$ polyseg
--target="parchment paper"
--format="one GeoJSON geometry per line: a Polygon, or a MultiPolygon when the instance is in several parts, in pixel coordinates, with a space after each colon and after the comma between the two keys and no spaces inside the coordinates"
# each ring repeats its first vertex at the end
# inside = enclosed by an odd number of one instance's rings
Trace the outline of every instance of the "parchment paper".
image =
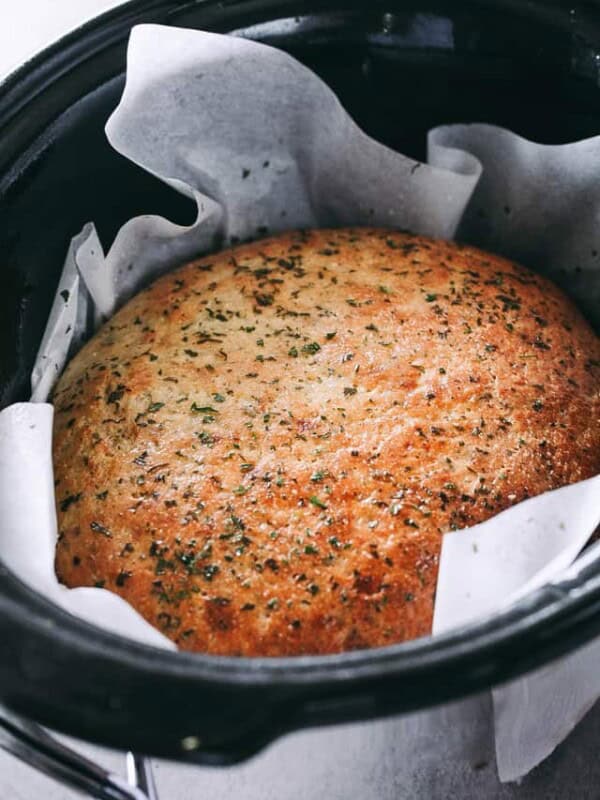
{"type": "MultiPolygon", "coordinates": [[[[483,125],[442,127],[429,133],[428,164],[417,163],[373,141],[358,129],[333,94],[313,73],[280,51],[242,39],[158,26],[140,26],[131,33],[126,92],[107,126],[108,139],[117,151],[196,201],[198,212],[196,223],[185,228],[149,215],[128,221],[105,256],[92,224],[87,226],[71,245],[32,376],[32,403],[13,406],[0,413],[0,554],[22,579],[69,610],[97,624],[158,646],[173,646],[115,595],[100,589],[68,590],[57,585],[52,564],[56,533],[50,448],[52,408],[44,402],[68,358],[95,328],[142,285],[174,265],[224,243],[291,228],[366,224],[408,229],[435,236],[465,240],[513,258],[554,278],[567,289],[597,325],[600,321],[600,238],[596,231],[600,213],[599,138],[560,147],[539,146],[505,131],[483,125]]],[[[541,581],[551,580],[575,558],[600,520],[600,477],[532,499],[477,527],[444,536],[434,629],[436,633],[498,609],[541,581]]],[[[600,694],[600,681],[579,681],[577,693],[568,689],[573,676],[597,671],[594,647],[494,692],[499,777],[510,780],[526,773],[555,747],[600,694]],[[540,713],[548,690],[561,700],[559,713],[540,713]]]]}

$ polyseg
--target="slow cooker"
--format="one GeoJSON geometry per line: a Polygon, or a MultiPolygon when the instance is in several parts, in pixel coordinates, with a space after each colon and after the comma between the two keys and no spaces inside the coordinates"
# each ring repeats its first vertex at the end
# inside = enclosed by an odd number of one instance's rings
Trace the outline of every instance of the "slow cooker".
{"type": "MultiPolygon", "coordinates": [[[[148,22],[210,30],[255,39],[284,49],[314,70],[333,88],[358,124],[377,140],[416,158],[424,158],[426,130],[442,123],[477,121],[499,124],[538,142],[562,143],[600,133],[600,7],[595,1],[568,6],[560,2],[404,0],[368,3],[351,0],[133,0],[89,23],[23,66],[0,87],[0,404],[28,399],[28,380],[70,238],[88,221],[94,219],[105,247],[129,217],[156,212],[184,225],[193,221],[194,205],[118,155],[105,141],[104,126],[123,89],[127,38],[133,24],[148,22]],[[34,240],[22,234],[34,220],[45,234],[34,240]]],[[[23,719],[105,746],[200,765],[228,765],[248,758],[288,732],[393,717],[390,737],[430,713],[451,721],[453,709],[494,685],[528,672],[600,635],[600,560],[584,555],[562,580],[540,589],[506,612],[452,633],[373,650],[322,657],[236,659],[161,651],[109,634],[63,612],[30,589],[0,563],[0,699],[5,708],[3,732],[43,750],[43,733],[23,719]]],[[[523,794],[531,777],[519,788],[478,789],[478,764],[463,779],[460,797],[552,797],[548,787],[566,781],[561,797],[590,797],[600,774],[591,740],[600,723],[596,712],[576,731],[578,753],[590,753],[585,774],[546,773],[544,794],[523,794]]],[[[447,797],[440,771],[438,788],[404,797],[447,797]]],[[[402,775],[407,763],[397,763],[395,774],[402,775]]]]}

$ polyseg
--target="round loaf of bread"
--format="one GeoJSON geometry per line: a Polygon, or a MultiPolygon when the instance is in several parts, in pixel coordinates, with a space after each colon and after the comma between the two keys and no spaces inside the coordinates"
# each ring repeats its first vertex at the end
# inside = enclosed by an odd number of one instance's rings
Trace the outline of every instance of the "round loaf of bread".
{"type": "Polygon", "coordinates": [[[66,586],[103,586],[125,597],[144,617],[184,649],[244,656],[314,654],[385,645],[430,633],[441,539],[445,531],[473,525],[528,497],[600,473],[600,340],[566,297],[548,281],[504,259],[467,246],[384,230],[342,229],[290,233],[204,257],[160,278],[126,304],[70,362],[55,390],[54,458],[59,525],[56,570],[66,586]]]}

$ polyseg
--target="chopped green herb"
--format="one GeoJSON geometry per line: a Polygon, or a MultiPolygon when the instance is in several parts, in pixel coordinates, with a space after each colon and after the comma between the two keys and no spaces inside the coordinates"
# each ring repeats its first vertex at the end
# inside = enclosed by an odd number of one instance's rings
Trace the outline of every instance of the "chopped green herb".
{"type": "Polygon", "coordinates": [[[198,406],[194,401],[191,406],[191,411],[195,413],[210,414],[219,414],[218,410],[215,409],[210,406],[198,406]]]}
{"type": "Polygon", "coordinates": [[[323,470],[318,470],[312,473],[310,480],[313,482],[320,482],[325,478],[327,477],[328,473],[327,471],[323,470]]]}
{"type": "Polygon", "coordinates": [[[201,572],[205,580],[209,582],[212,581],[213,577],[220,571],[219,566],[215,564],[210,564],[212,565],[207,565],[203,568],[201,572]]]}
{"type": "Polygon", "coordinates": [[[72,494],[65,498],[60,504],[60,508],[63,513],[73,504],[77,503],[82,497],[82,492],[77,494],[72,494]]]}
{"type": "Polygon", "coordinates": [[[316,342],[312,342],[306,344],[302,346],[302,352],[308,354],[313,354],[317,353],[321,349],[320,345],[316,342]]]}
{"type": "Polygon", "coordinates": [[[124,587],[126,580],[132,576],[132,572],[126,571],[121,570],[118,574],[115,582],[118,587],[124,587]]]}
{"type": "Polygon", "coordinates": [[[113,535],[106,527],[95,521],[91,521],[90,526],[91,530],[97,533],[99,533],[109,538],[113,535]]]}
{"type": "Polygon", "coordinates": [[[155,574],[160,575],[164,574],[168,570],[174,570],[175,566],[174,562],[169,560],[164,559],[163,557],[159,557],[156,564],[155,569],[155,574]]]}
{"type": "Polygon", "coordinates": [[[255,294],[256,301],[259,306],[266,307],[272,305],[274,301],[273,295],[267,294],[255,294]]]}
{"type": "Polygon", "coordinates": [[[109,393],[107,399],[107,404],[117,403],[121,400],[125,393],[126,387],[122,384],[118,384],[115,390],[109,393]]]}
{"type": "Polygon", "coordinates": [[[318,497],[314,495],[309,498],[309,502],[313,505],[319,508],[323,509],[327,509],[327,505],[318,498],[318,497]]]}

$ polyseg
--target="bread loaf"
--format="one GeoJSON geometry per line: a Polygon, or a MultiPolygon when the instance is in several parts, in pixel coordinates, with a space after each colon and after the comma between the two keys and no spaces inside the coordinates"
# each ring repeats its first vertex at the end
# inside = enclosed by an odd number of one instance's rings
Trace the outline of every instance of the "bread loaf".
{"type": "Polygon", "coordinates": [[[429,633],[442,533],[478,523],[523,499],[600,473],[600,340],[567,298],[548,281],[511,262],[467,246],[384,230],[342,229],[290,233],[204,257],[160,278],[125,305],[71,361],[55,389],[54,457],[59,531],[55,569],[66,586],[103,586],[125,597],[144,617],[184,649],[244,656],[314,654],[380,646],[429,633]]]}

